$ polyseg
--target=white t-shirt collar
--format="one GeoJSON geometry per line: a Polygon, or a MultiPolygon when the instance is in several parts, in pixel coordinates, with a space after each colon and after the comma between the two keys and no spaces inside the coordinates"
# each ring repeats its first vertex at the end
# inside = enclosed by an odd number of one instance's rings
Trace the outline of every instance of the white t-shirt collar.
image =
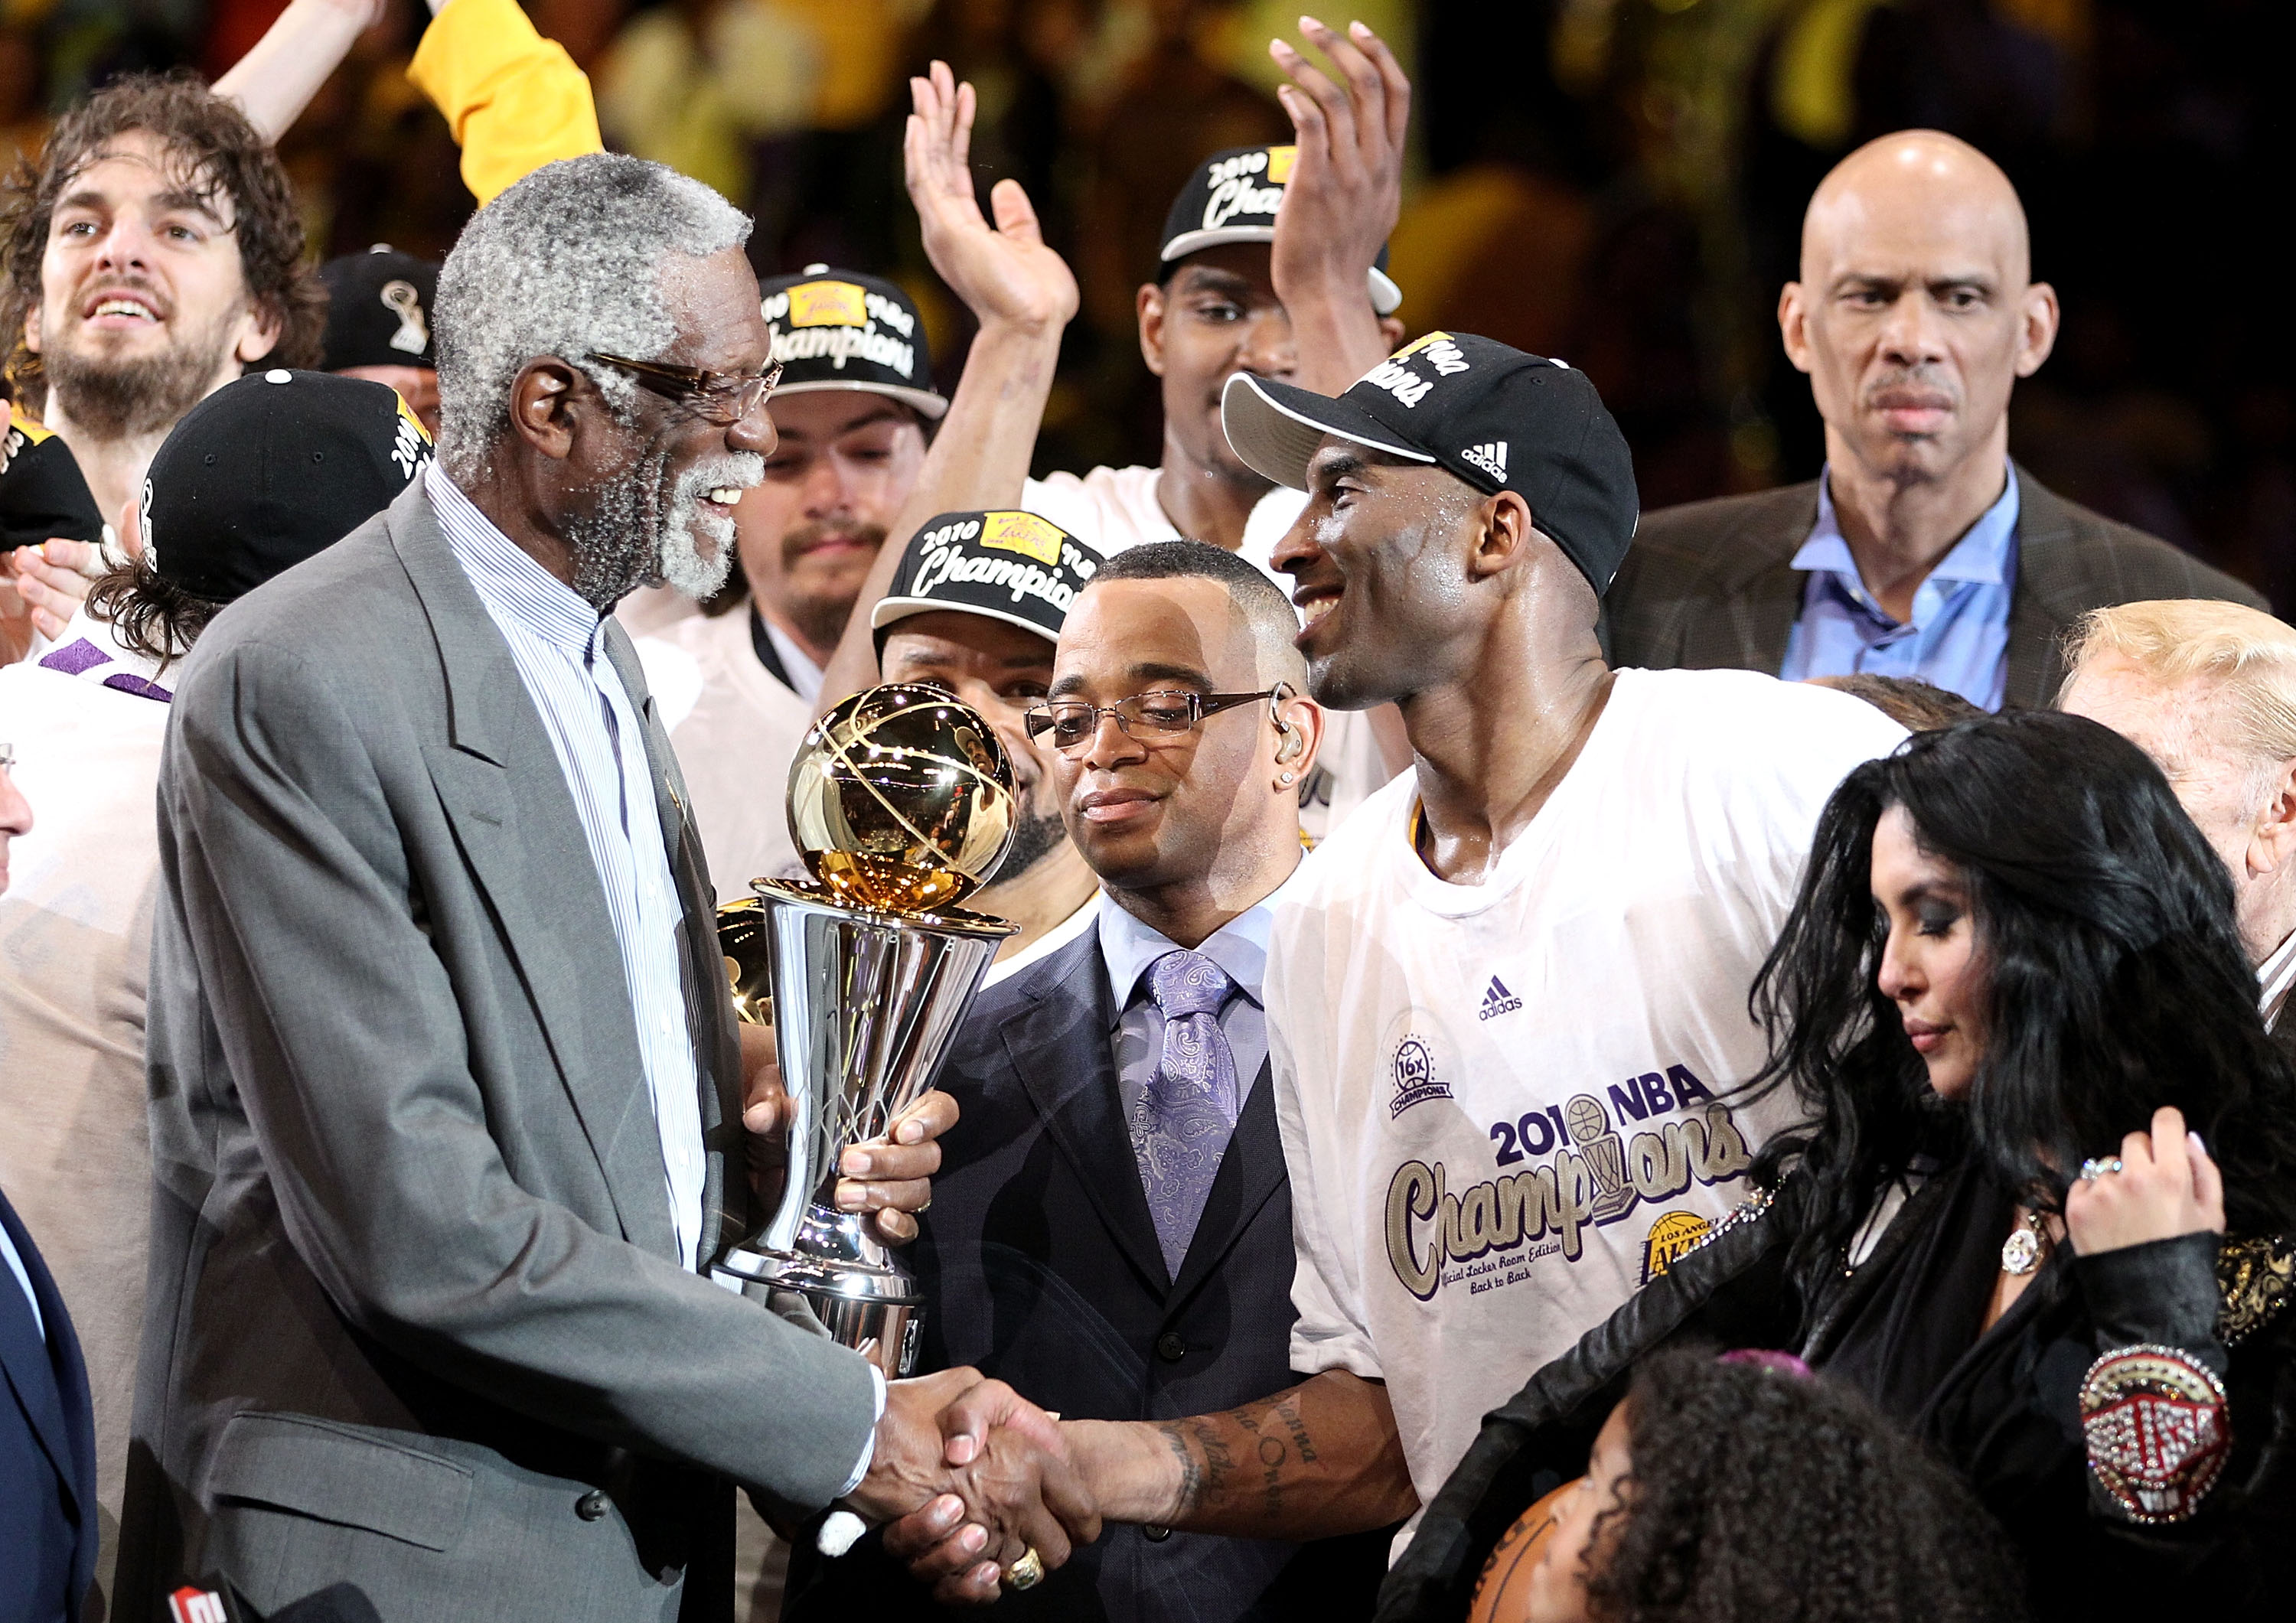
{"type": "Polygon", "coordinates": [[[824,680],[824,668],[814,661],[795,641],[783,632],[769,616],[760,613],[758,617],[781,661],[791,689],[800,698],[810,703],[817,702],[824,680]]]}

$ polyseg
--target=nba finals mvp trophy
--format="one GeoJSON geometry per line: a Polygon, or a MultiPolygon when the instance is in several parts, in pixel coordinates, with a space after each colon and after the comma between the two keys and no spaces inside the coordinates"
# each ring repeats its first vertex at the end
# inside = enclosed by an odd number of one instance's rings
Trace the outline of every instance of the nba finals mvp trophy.
{"type": "Polygon", "coordinates": [[[833,1196],[844,1149],[885,1135],[892,1119],[930,1087],[1001,943],[1019,926],[954,906],[993,872],[1011,839],[1013,781],[1003,748],[981,716],[936,688],[896,684],[866,690],[839,704],[805,736],[788,779],[788,813],[794,840],[816,881],[752,881],[755,899],[733,902],[719,912],[720,943],[742,1020],[773,1022],[783,1082],[791,1102],[786,1187],[764,1230],[717,1266],[741,1286],[800,1292],[836,1340],[869,1357],[890,1380],[913,1371],[922,1328],[922,1296],[908,1268],[877,1238],[870,1215],[838,1211],[833,1196]]]}

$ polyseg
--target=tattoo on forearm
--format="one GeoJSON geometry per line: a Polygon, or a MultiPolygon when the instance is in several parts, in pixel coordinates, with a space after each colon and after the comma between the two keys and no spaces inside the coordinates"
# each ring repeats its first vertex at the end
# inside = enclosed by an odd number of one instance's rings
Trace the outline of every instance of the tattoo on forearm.
{"type": "Polygon", "coordinates": [[[1196,1509],[1201,1500],[1203,1484],[1202,1472],[1178,1423],[1162,1423],[1156,1428],[1175,1456],[1181,1474],[1175,1521],[1183,1518],[1196,1509]]]}
{"type": "Polygon", "coordinates": [[[1318,1460],[1318,1451],[1297,1401],[1287,1397],[1218,1414],[1159,1423],[1156,1427],[1178,1465],[1180,1479],[1175,1517],[1182,1519],[1200,1511],[1241,1510],[1247,1480],[1256,1475],[1258,1510],[1273,1521],[1284,1514],[1286,1490],[1301,1485],[1286,1475],[1318,1460]],[[1249,1444],[1234,1436],[1237,1429],[1248,1437],[1249,1444]],[[1248,1447],[1250,1458],[1238,1459],[1248,1447]]]}
{"type": "Polygon", "coordinates": [[[1192,1427],[1194,1440],[1202,1454],[1201,1502],[1216,1506],[1224,1499],[1235,1470],[1235,1459],[1220,1433],[1218,1417],[1201,1417],[1192,1427]]]}

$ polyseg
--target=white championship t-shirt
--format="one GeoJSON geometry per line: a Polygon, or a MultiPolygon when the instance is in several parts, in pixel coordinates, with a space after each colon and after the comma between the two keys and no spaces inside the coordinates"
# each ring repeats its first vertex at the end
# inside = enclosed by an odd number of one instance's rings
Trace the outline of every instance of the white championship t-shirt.
{"type": "MultiPolygon", "coordinates": [[[[1021,508],[1041,515],[1109,556],[1147,542],[1180,538],[1179,532],[1160,502],[1158,466],[1098,467],[1081,476],[1062,472],[1024,482],[1021,508]]],[[[1390,776],[1365,715],[1328,710],[1325,735],[1302,800],[1300,824],[1310,839],[1320,840],[1390,776]]],[[[1238,554],[1261,570],[1290,599],[1293,582],[1272,565],[1273,552],[1306,505],[1306,493],[1278,485],[1260,499],[1249,517],[1238,554]]]]}
{"type": "Polygon", "coordinates": [[[789,833],[785,791],[791,765],[813,717],[813,705],[779,680],[758,660],[750,636],[747,603],[717,618],[694,614],[636,643],[649,687],[686,782],[712,881],[721,904],[749,896],[749,881],[760,877],[801,877],[805,872],[789,833]]]}
{"type": "Polygon", "coordinates": [[[1792,1116],[1784,1098],[1734,1110],[1722,1096],[1759,1068],[1765,1042],[1747,1012],[1748,989],[1792,904],[1820,808],[1847,771],[1896,747],[1906,732],[1860,700],[1745,671],[1624,671],[1572,768],[1481,885],[1447,884],[1429,872],[1412,845],[1417,785],[1410,774],[1386,786],[1308,859],[1277,913],[1267,992],[1276,1103],[1291,1180],[1299,1252],[1292,1367],[1304,1373],[1341,1367],[1386,1383],[1417,1495],[1430,1501],[1477,1434],[1480,1421],[1742,1200],[1751,1151],[1792,1116]]]}

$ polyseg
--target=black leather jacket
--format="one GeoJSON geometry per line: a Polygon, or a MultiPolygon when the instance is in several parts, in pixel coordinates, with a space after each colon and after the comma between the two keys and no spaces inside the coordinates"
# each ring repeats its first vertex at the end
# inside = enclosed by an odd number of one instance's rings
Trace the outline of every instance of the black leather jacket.
{"type": "MultiPolygon", "coordinates": [[[[2296,1287],[2296,1249],[2284,1241],[2228,1242],[2200,1234],[2079,1258],[2061,1245],[2027,1290],[1914,1406],[1874,1394],[1970,1480],[2024,1558],[2036,1619],[2192,1616],[2213,1623],[2296,1617],[2296,1590],[2281,1562],[2296,1555],[2296,1312],[2281,1311],[2296,1287]],[[2092,1480],[2078,1395],[2085,1374],[2102,1355],[2142,1343],[2181,1349],[2224,1380],[2232,1437],[2230,1461],[2188,1520],[2146,1525],[2133,1522],[2092,1480]]],[[[1853,1320],[1908,1307],[1882,1299],[1892,1258],[1936,1232],[1960,1170],[1946,1169],[1908,1199],[1865,1262],[1814,1282],[1790,1275],[1785,1257],[1806,1217],[1807,1184],[1790,1174],[1764,1209],[1745,1208],[1487,1416],[1479,1438],[1438,1495],[1381,1592],[1379,1623],[1460,1619],[1496,1539],[1541,1492],[1585,1471],[1593,1439],[1644,1354],[1675,1344],[1783,1348],[1824,1369],[1853,1320]]]]}

